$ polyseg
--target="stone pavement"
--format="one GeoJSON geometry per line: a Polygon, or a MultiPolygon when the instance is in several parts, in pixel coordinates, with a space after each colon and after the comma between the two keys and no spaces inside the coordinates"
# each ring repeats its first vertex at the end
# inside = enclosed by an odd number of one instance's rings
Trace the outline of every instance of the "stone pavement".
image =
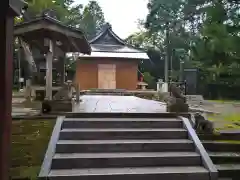
{"type": "Polygon", "coordinates": [[[17,97],[13,97],[12,100],[12,116],[28,116],[35,115],[40,113],[40,109],[37,109],[32,106],[28,107],[24,107],[26,106],[22,103],[25,101],[25,98],[17,97]]]}
{"type": "Polygon", "coordinates": [[[12,107],[12,116],[30,116],[39,114],[39,112],[40,111],[34,110],[31,108],[27,108],[21,107],[23,108],[17,107],[12,107]]]}
{"type": "Polygon", "coordinates": [[[101,95],[84,95],[79,98],[83,101],[82,102],[78,104],[73,108],[73,112],[121,112],[142,113],[151,113],[162,112],[166,112],[166,107],[165,103],[140,98],[133,96],[121,96],[101,95]]]}

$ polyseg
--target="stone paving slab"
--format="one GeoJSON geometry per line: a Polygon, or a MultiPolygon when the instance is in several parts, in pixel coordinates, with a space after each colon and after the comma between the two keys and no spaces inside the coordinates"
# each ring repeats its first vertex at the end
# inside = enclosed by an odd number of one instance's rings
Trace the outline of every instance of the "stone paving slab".
{"type": "Polygon", "coordinates": [[[31,108],[24,108],[12,107],[12,116],[17,116],[30,115],[34,115],[39,114],[39,111],[38,110],[34,110],[31,108]]]}
{"type": "Polygon", "coordinates": [[[166,107],[165,103],[140,98],[133,96],[121,96],[101,95],[82,95],[81,98],[82,102],[74,106],[73,112],[126,112],[135,113],[133,112],[140,113],[151,113],[162,112],[166,112],[166,107]]]}

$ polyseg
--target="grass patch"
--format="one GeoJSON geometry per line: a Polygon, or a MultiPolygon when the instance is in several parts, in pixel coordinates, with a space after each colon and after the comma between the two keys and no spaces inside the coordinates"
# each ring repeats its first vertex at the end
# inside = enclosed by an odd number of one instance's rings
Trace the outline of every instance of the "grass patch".
{"type": "Polygon", "coordinates": [[[212,115],[208,115],[208,119],[212,121],[222,120],[225,121],[230,122],[237,123],[239,122],[240,124],[240,113],[234,113],[232,114],[222,114],[218,115],[220,114],[214,115],[214,114],[212,115]]]}
{"type": "Polygon", "coordinates": [[[240,113],[234,113],[230,114],[222,114],[212,115],[208,115],[208,120],[213,121],[215,125],[216,128],[214,129],[217,131],[223,130],[227,130],[240,129],[240,113]],[[220,127],[219,125],[220,123],[220,127]]]}
{"type": "Polygon", "coordinates": [[[51,120],[35,120],[37,121],[29,120],[23,120],[19,121],[13,121],[12,130],[12,136],[11,163],[12,167],[10,173],[12,178],[25,178],[36,179],[42,163],[46,150],[52,131],[55,121],[51,120]]]}
{"type": "Polygon", "coordinates": [[[220,142],[232,144],[240,144],[240,141],[234,140],[217,140],[214,142],[220,142]]]}
{"type": "Polygon", "coordinates": [[[20,167],[16,167],[12,169],[11,170],[11,174],[18,174],[18,175],[13,177],[12,175],[13,180],[14,179],[17,178],[15,179],[22,178],[27,178],[33,180],[37,180],[37,178],[40,168],[39,166],[32,166],[30,167],[26,166],[22,166],[20,167]]]}

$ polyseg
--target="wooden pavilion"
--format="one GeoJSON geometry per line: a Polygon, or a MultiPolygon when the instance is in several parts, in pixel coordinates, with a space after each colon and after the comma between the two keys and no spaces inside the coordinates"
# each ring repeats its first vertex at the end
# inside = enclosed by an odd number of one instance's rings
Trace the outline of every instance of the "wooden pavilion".
{"type": "MultiPolygon", "coordinates": [[[[65,56],[65,53],[70,52],[79,52],[85,54],[91,54],[91,48],[85,36],[84,32],[74,28],[67,26],[63,25],[62,23],[44,13],[42,16],[27,22],[22,23],[15,26],[14,33],[15,36],[19,37],[29,44],[31,47],[39,50],[39,56],[41,61],[37,62],[39,74],[41,70],[45,70],[46,73],[46,99],[51,100],[52,98],[53,83],[52,79],[53,73],[53,65],[55,64],[54,59],[58,60],[60,68],[59,73],[63,79],[64,77],[64,58],[59,58],[65,56]]],[[[45,87],[40,87],[35,90],[44,90],[45,87]]],[[[61,80],[62,84],[64,81],[62,78],[61,80]]]]}
{"type": "Polygon", "coordinates": [[[1,7],[3,11],[3,15],[1,23],[1,31],[0,35],[2,40],[3,45],[1,49],[1,53],[2,59],[0,62],[0,72],[1,74],[0,79],[2,86],[0,89],[0,100],[1,98],[0,105],[0,180],[8,180],[9,176],[8,171],[9,173],[10,157],[10,147],[11,139],[10,141],[11,133],[11,125],[12,121],[11,117],[12,95],[12,76],[13,54],[13,37],[14,17],[20,15],[23,9],[27,7],[27,4],[21,0],[5,0],[1,7]]]}
{"type": "Polygon", "coordinates": [[[94,38],[90,42],[92,50],[91,55],[81,55],[77,62],[76,69],[76,81],[80,86],[80,90],[99,89],[117,89],[134,90],[137,88],[138,78],[138,65],[140,60],[150,59],[149,58],[146,53],[142,50],[133,47],[125,42],[116,35],[113,31],[111,25],[107,23],[103,28],[101,32],[94,38]]]}

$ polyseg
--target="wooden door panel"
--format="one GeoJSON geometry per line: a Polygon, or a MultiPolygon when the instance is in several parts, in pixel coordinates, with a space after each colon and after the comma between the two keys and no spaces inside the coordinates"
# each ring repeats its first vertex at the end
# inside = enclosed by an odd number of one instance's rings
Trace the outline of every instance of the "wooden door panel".
{"type": "Polygon", "coordinates": [[[99,64],[98,67],[98,88],[103,89],[115,89],[116,87],[116,65],[112,64],[99,64]]]}

